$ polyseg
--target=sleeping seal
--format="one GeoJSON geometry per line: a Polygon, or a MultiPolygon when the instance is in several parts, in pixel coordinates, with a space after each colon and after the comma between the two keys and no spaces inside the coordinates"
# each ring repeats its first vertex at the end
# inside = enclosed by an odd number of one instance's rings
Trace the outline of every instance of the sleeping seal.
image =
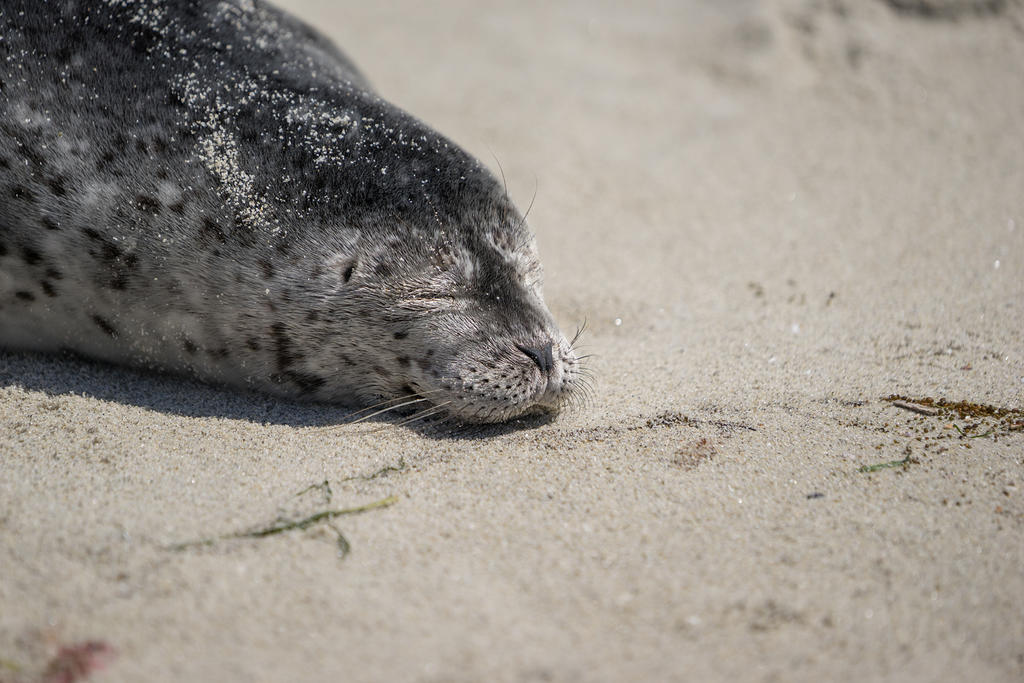
{"type": "Polygon", "coordinates": [[[375,94],[357,68],[325,38],[298,20],[257,0],[0,0],[0,347],[47,351],[68,350],[102,360],[188,374],[210,381],[289,397],[354,405],[414,403],[465,421],[496,422],[539,410],[555,411],[572,399],[581,384],[579,360],[542,301],[541,269],[533,236],[493,175],[455,144],[375,94]]]}

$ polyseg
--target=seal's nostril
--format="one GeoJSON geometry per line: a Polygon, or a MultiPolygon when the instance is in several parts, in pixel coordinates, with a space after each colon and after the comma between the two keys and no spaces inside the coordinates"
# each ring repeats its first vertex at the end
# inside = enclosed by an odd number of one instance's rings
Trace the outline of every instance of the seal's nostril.
{"type": "Polygon", "coordinates": [[[518,345],[519,349],[533,360],[544,374],[549,373],[554,364],[552,346],[549,342],[538,347],[530,347],[522,345],[518,345]]]}

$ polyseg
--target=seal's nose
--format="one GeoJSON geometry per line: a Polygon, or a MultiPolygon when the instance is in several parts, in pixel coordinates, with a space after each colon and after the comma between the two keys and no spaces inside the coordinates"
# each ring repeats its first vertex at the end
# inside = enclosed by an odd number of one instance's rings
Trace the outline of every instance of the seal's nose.
{"type": "Polygon", "coordinates": [[[549,373],[554,364],[552,344],[548,343],[537,347],[530,347],[522,345],[517,346],[523,353],[531,358],[545,375],[549,373]]]}

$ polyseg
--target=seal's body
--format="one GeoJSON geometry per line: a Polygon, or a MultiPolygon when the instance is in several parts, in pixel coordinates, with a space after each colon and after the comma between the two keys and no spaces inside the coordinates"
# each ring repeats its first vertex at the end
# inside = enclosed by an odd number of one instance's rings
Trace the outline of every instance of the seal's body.
{"type": "Polygon", "coordinates": [[[376,96],[356,68],[324,38],[286,14],[255,0],[0,0],[0,346],[34,350],[69,350],[105,360],[193,374],[204,379],[288,396],[353,404],[421,397],[464,421],[495,421],[563,404],[580,381],[577,358],[542,302],[540,266],[532,236],[498,182],[481,164],[430,128],[376,96]]]}

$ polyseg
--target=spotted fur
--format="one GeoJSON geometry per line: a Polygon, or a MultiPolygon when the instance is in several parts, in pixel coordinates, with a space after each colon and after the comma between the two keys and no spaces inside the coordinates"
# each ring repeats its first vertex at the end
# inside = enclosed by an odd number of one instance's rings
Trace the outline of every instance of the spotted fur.
{"type": "Polygon", "coordinates": [[[476,160],[416,119],[378,97],[350,61],[313,29],[257,0],[5,0],[0,12],[0,346],[38,350],[68,349],[99,359],[186,373],[210,380],[285,396],[353,404],[417,396],[465,421],[499,421],[538,409],[556,410],[577,392],[579,361],[542,301],[541,270],[533,238],[496,179],[476,160]]]}

